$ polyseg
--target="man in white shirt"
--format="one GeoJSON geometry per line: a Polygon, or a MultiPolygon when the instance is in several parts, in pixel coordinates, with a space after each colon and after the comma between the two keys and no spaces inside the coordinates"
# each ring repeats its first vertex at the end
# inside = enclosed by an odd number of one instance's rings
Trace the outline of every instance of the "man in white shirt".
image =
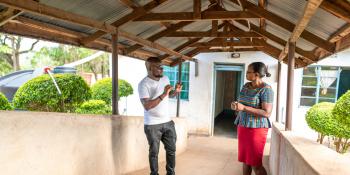
{"type": "Polygon", "coordinates": [[[149,162],[151,171],[150,175],[158,175],[158,157],[160,141],[163,143],[166,151],[166,167],[167,175],[175,175],[175,163],[176,141],[176,133],[174,123],[171,119],[168,112],[169,110],[168,106],[168,102],[169,96],[172,97],[177,95],[181,91],[182,85],[177,84],[174,91],[173,88],[170,84],[168,77],[163,76],[163,68],[160,59],[156,57],[150,57],[146,62],[146,66],[148,74],[139,84],[138,87],[139,97],[144,107],[144,131],[146,135],[149,145],[149,162]]]}

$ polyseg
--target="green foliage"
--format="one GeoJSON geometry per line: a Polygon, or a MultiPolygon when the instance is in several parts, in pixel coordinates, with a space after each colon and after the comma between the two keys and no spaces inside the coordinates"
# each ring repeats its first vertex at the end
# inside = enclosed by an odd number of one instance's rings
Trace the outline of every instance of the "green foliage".
{"type": "Polygon", "coordinates": [[[59,95],[59,94],[51,78],[47,75],[43,75],[35,78],[29,81],[20,87],[16,93],[13,100],[15,108],[33,111],[63,112],[74,112],[76,107],[80,106],[80,104],[87,100],[91,98],[91,91],[89,87],[86,83],[80,76],[73,74],[55,74],[54,76],[57,83],[63,95],[59,95]]]}
{"type": "Polygon", "coordinates": [[[85,102],[74,112],[81,114],[111,114],[112,112],[111,107],[107,105],[105,101],[101,100],[90,100],[85,102]]]}
{"type": "Polygon", "coordinates": [[[350,90],[348,91],[340,97],[338,101],[337,101],[335,106],[333,110],[333,114],[336,120],[340,123],[344,125],[348,128],[350,128],[350,90]]]}
{"type": "MultiPolygon", "coordinates": [[[[53,66],[63,65],[69,63],[82,59],[91,55],[95,53],[96,51],[89,49],[66,45],[61,44],[57,47],[45,47],[41,48],[39,52],[36,52],[31,60],[31,64],[33,68],[39,67],[43,67],[48,65],[53,66]]],[[[91,72],[95,74],[96,77],[99,72],[103,75],[108,75],[108,67],[109,69],[108,60],[108,54],[104,54],[82,65],[77,67],[78,71],[91,72]]]]}
{"type": "Polygon", "coordinates": [[[1,93],[0,94],[0,110],[12,110],[12,106],[11,105],[8,101],[6,97],[6,96],[1,93]]]}
{"type": "Polygon", "coordinates": [[[335,104],[333,103],[323,102],[315,105],[310,108],[306,114],[306,120],[309,127],[318,132],[322,134],[327,136],[332,135],[337,127],[337,124],[332,115],[332,108],[333,110],[335,104]]]}
{"type": "Polygon", "coordinates": [[[341,153],[345,153],[349,147],[350,145],[349,141],[350,137],[350,128],[345,125],[346,124],[340,123],[338,121],[334,115],[333,115],[337,105],[333,103],[323,102],[315,105],[310,108],[306,115],[306,119],[308,126],[319,133],[319,137],[318,141],[322,144],[323,140],[325,136],[332,136],[334,139],[334,143],[336,147],[336,151],[341,153]]]}
{"type": "MultiPolygon", "coordinates": [[[[112,96],[112,79],[110,78],[105,78],[103,79],[98,81],[93,85],[91,89],[92,91],[92,99],[101,100],[105,101],[109,106],[111,104],[112,96]]],[[[119,79],[118,82],[119,83],[118,92],[119,97],[126,97],[132,94],[133,94],[133,89],[131,85],[126,81],[121,79],[119,79]]]]}

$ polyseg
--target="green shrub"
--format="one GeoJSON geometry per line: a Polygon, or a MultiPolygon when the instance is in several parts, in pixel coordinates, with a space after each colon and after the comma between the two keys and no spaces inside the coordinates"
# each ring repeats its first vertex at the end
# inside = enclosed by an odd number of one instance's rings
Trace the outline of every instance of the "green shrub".
{"type": "Polygon", "coordinates": [[[6,97],[6,96],[1,93],[0,94],[0,110],[12,110],[12,106],[11,105],[8,101],[6,97]]]}
{"type": "Polygon", "coordinates": [[[112,114],[111,107],[106,104],[107,103],[102,100],[90,100],[85,102],[74,112],[81,114],[112,114]]]}
{"type": "Polygon", "coordinates": [[[63,112],[74,112],[76,107],[80,106],[80,104],[87,100],[91,98],[91,91],[89,87],[85,81],[80,76],[73,74],[54,74],[54,77],[63,95],[59,95],[59,94],[51,78],[47,75],[43,75],[35,78],[27,82],[19,88],[15,95],[13,100],[15,108],[33,111],[63,112]]]}
{"type": "Polygon", "coordinates": [[[315,105],[310,108],[306,115],[306,119],[308,126],[319,133],[319,137],[318,141],[322,144],[323,140],[325,136],[332,136],[334,140],[335,148],[337,152],[344,153],[346,152],[350,145],[349,141],[350,137],[350,128],[349,128],[345,125],[343,123],[339,123],[338,121],[333,114],[334,114],[334,110],[336,106],[337,105],[333,103],[323,102],[324,103],[319,103],[315,105]]]}
{"type": "Polygon", "coordinates": [[[320,143],[324,142],[323,141],[324,136],[334,135],[333,134],[337,127],[337,123],[334,119],[332,115],[332,108],[333,110],[335,104],[333,103],[323,102],[315,105],[310,108],[306,114],[306,121],[309,127],[314,130],[321,134],[320,139],[320,143]]]}
{"type": "Polygon", "coordinates": [[[348,91],[340,97],[338,101],[337,101],[335,106],[332,112],[335,118],[339,123],[343,124],[347,127],[350,128],[350,90],[348,91]]]}
{"type": "MultiPolygon", "coordinates": [[[[112,79],[110,78],[105,78],[103,79],[98,81],[93,85],[91,89],[92,91],[92,99],[101,100],[105,101],[108,105],[110,105],[112,100],[112,79]]],[[[120,79],[118,81],[118,92],[119,98],[122,97],[126,97],[132,94],[133,94],[133,89],[131,85],[127,81],[120,79]]]]}

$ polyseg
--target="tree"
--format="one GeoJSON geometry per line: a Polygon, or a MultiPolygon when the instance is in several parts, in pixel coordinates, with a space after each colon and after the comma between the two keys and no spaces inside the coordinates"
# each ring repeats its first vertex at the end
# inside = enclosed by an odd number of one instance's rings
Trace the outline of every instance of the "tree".
{"type": "Polygon", "coordinates": [[[19,61],[20,55],[25,54],[32,51],[37,43],[40,41],[38,40],[32,42],[31,47],[27,49],[23,50],[22,50],[24,38],[20,36],[16,36],[7,34],[0,34],[0,66],[5,67],[0,72],[2,74],[12,71],[17,71],[21,69],[19,61]]]}
{"type": "MultiPolygon", "coordinates": [[[[46,60],[44,64],[50,64],[50,66],[58,66],[73,62],[82,59],[91,55],[95,53],[96,51],[89,49],[76,47],[74,46],[60,44],[58,47],[44,47],[38,52],[34,56],[31,62],[32,66],[35,67],[41,66],[39,67],[48,66],[42,64],[42,60],[46,60]],[[50,62],[46,61],[50,59],[50,62]]],[[[97,79],[97,74],[102,74],[102,78],[103,77],[108,74],[108,54],[104,54],[99,57],[89,62],[83,64],[77,67],[78,71],[92,72],[97,79]]]]}

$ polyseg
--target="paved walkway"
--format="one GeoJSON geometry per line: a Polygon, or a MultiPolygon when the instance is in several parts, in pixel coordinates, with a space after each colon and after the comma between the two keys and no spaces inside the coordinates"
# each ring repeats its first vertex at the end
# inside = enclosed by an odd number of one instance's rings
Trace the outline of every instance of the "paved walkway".
{"type": "MultiPolygon", "coordinates": [[[[176,174],[181,175],[238,175],[242,174],[241,165],[237,160],[237,140],[233,138],[219,137],[191,137],[190,136],[187,151],[177,157],[176,174]]],[[[149,175],[149,168],[132,173],[127,175],[149,175]]],[[[160,175],[165,175],[165,164],[160,162],[160,175]]]]}

